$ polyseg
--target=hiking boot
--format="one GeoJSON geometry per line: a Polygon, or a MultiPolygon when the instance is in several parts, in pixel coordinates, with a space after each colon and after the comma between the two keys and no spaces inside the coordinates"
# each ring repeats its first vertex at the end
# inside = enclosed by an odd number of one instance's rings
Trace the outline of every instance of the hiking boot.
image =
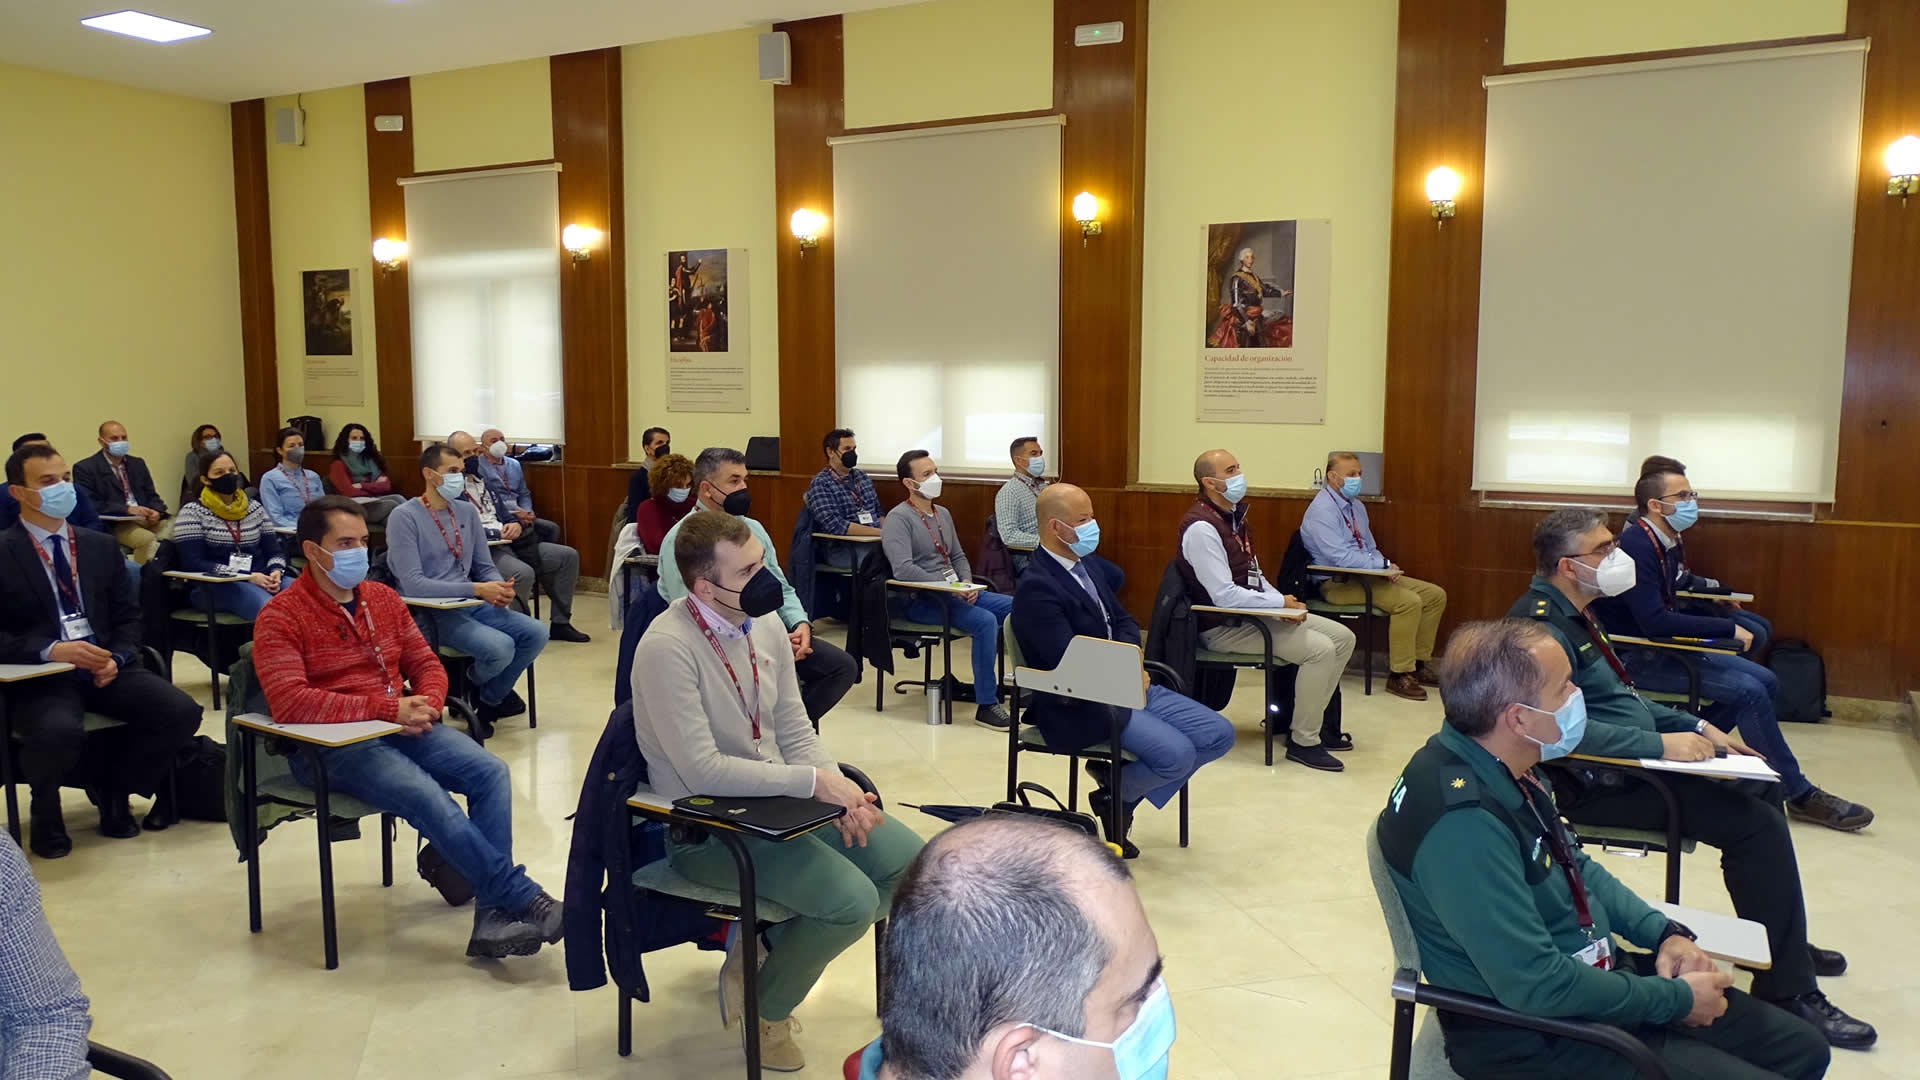
{"type": "Polygon", "coordinates": [[[1850,1016],[1829,1001],[1824,993],[1815,991],[1771,1003],[1806,1021],[1819,1031],[1831,1046],[1843,1049],[1864,1050],[1873,1045],[1878,1035],[1872,1026],[1850,1016]]]}
{"type": "Polygon", "coordinates": [[[548,944],[558,944],[564,935],[563,904],[542,890],[520,917],[519,921],[534,928],[539,934],[541,940],[548,944]]]}
{"type": "Polygon", "coordinates": [[[1317,770],[1333,772],[1344,771],[1344,764],[1330,754],[1325,747],[1319,745],[1305,746],[1296,743],[1289,737],[1285,755],[1286,759],[1317,770]]]}
{"type": "Polygon", "coordinates": [[[760,1021],[759,1027],[760,1061],[763,1069],[778,1072],[797,1072],[805,1068],[805,1060],[793,1037],[802,1027],[796,1019],[790,1017],[777,1021],[760,1021]]]}
{"type": "Polygon", "coordinates": [[[1440,682],[1433,666],[1430,662],[1418,662],[1413,673],[1417,682],[1424,687],[1439,687],[1440,682]]]}
{"type": "Polygon", "coordinates": [[[467,949],[467,956],[499,959],[510,956],[531,956],[540,949],[542,942],[539,930],[528,923],[517,921],[497,907],[480,906],[476,908],[473,931],[467,949]]]}
{"type": "Polygon", "coordinates": [[[1003,732],[1007,731],[1011,725],[1010,713],[1006,706],[997,704],[981,704],[976,707],[975,722],[980,726],[1003,732]]]}
{"type": "Polygon", "coordinates": [[[1799,799],[1786,801],[1786,807],[1789,817],[1844,832],[1853,832],[1864,828],[1874,820],[1874,813],[1865,806],[1847,801],[1816,787],[1799,799]]]}
{"type": "Polygon", "coordinates": [[[1429,697],[1413,672],[1402,672],[1389,675],[1385,685],[1386,690],[1394,695],[1414,701],[1425,701],[1429,697]]]}

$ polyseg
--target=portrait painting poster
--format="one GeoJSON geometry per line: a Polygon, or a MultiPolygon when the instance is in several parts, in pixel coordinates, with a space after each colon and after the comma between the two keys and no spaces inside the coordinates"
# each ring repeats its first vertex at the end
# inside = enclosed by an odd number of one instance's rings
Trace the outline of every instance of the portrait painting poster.
{"type": "Polygon", "coordinates": [[[1331,275],[1331,222],[1326,220],[1284,220],[1205,225],[1196,420],[1216,422],[1288,424],[1324,423],[1331,275]]]}
{"type": "Polygon", "coordinates": [[[364,405],[363,371],[355,345],[352,271],[346,269],[302,271],[301,276],[301,304],[304,340],[304,392],[307,405],[364,405]]]}
{"type": "Polygon", "coordinates": [[[667,252],[664,265],[667,308],[666,408],[670,412],[748,412],[750,407],[746,249],[681,249],[667,252]]]}

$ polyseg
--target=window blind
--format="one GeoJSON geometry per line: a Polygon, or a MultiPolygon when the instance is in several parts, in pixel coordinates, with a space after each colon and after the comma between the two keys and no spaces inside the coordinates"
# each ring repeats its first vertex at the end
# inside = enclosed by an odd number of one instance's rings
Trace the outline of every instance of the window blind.
{"type": "Polygon", "coordinates": [[[833,144],[836,359],[839,421],[859,434],[863,457],[884,472],[907,449],[924,448],[946,469],[1005,472],[1012,439],[1038,435],[1057,468],[1061,190],[1059,117],[829,140],[833,144]]]}
{"type": "Polygon", "coordinates": [[[414,378],[415,439],[443,440],[451,430],[499,427],[512,441],[565,442],[562,402],[559,277],[562,255],[559,242],[557,164],[404,179],[414,378]]]}
{"type": "Polygon", "coordinates": [[[1489,78],[1474,480],[1480,490],[1595,493],[1629,490],[1644,456],[1664,453],[1686,462],[1697,489],[1728,498],[1830,502],[1834,485],[1848,310],[1866,42],[1851,41],[1489,78]]]}

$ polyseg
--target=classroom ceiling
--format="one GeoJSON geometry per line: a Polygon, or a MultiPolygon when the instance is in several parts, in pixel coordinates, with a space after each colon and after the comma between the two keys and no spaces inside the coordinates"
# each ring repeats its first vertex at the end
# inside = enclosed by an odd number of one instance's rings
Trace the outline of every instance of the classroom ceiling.
{"type": "MultiPolygon", "coordinates": [[[[123,0],[0,0],[0,61],[214,100],[231,101],[745,27],[771,22],[900,5],[913,0],[123,0]],[[125,8],[210,28],[209,36],[161,45],[87,28],[79,20],[125,8]]],[[[31,107],[31,102],[10,102],[9,107],[31,107]]]]}

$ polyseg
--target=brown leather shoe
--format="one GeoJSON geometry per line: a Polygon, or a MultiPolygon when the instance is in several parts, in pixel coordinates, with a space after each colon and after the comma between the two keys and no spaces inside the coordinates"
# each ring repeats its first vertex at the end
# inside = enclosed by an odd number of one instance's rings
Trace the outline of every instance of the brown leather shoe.
{"type": "Polygon", "coordinates": [[[1425,701],[1429,696],[1412,672],[1393,673],[1386,682],[1386,689],[1389,693],[1414,701],[1425,701]]]}
{"type": "Polygon", "coordinates": [[[1420,685],[1428,687],[1438,687],[1440,683],[1433,666],[1430,662],[1418,662],[1413,675],[1420,685]]]}

